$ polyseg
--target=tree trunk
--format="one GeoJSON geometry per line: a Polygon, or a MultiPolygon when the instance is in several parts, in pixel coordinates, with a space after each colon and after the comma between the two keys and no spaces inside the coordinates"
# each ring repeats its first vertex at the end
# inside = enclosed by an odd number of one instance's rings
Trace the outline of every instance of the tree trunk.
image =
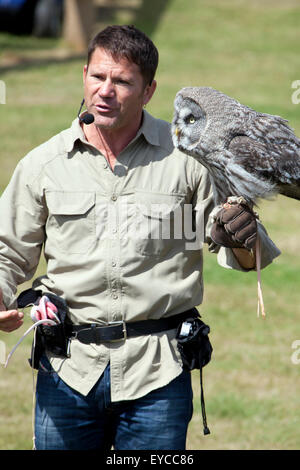
{"type": "Polygon", "coordinates": [[[94,4],[93,0],[65,0],[64,23],[64,39],[68,45],[78,52],[86,53],[88,43],[91,38],[93,32],[94,18],[94,4]]]}

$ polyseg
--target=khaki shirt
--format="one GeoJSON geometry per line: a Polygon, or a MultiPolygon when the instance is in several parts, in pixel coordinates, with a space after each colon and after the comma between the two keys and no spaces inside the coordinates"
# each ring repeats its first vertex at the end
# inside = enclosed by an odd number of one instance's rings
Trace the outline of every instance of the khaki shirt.
{"type": "MultiPolygon", "coordinates": [[[[93,323],[103,324],[123,320],[127,322],[159,318],[174,315],[201,304],[203,295],[202,262],[201,242],[205,239],[212,251],[218,252],[218,263],[223,266],[242,270],[230,249],[218,248],[211,243],[209,235],[214,205],[207,171],[200,163],[174,149],[171,140],[169,123],[154,118],[144,111],[143,123],[137,135],[118,157],[116,165],[113,172],[105,158],[96,148],[88,143],[77,118],[70,127],[35,149],[19,162],[11,180],[0,200],[0,283],[7,308],[16,307],[15,297],[17,285],[33,277],[43,248],[47,264],[47,273],[33,282],[34,288],[52,292],[64,298],[68,303],[71,319],[74,324],[93,323]]],[[[71,341],[71,358],[49,357],[53,367],[67,384],[84,395],[88,394],[110,361],[111,368],[111,401],[128,400],[138,398],[157,388],[165,385],[181,373],[182,365],[175,337],[176,329],[161,333],[130,338],[116,342],[85,345],[75,339],[71,341]]],[[[279,253],[261,225],[259,229],[262,246],[262,266],[269,264],[279,253]]]]}

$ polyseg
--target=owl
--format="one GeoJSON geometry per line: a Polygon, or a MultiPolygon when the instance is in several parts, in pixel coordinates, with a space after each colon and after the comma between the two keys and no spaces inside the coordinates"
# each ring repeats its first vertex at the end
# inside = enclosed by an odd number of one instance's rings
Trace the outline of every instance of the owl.
{"type": "Polygon", "coordinates": [[[208,87],[188,87],[181,90],[177,93],[174,103],[174,115],[172,123],[172,137],[174,145],[181,151],[195,158],[208,169],[211,181],[216,204],[222,204],[231,196],[242,197],[250,206],[257,205],[258,199],[267,199],[279,193],[292,198],[300,200],[300,141],[284,119],[278,116],[258,112],[240,103],[234,99],[218,91],[208,87]]]}

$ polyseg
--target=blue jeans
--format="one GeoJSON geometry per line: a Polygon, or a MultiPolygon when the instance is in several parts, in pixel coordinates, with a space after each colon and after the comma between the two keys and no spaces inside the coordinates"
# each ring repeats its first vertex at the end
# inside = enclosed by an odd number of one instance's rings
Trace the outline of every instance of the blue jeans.
{"type": "Polygon", "coordinates": [[[112,447],[116,450],[184,450],[186,445],[186,437],[188,424],[193,414],[191,378],[190,372],[184,371],[169,384],[153,391],[141,398],[130,401],[110,402],[110,369],[109,364],[101,377],[86,397],[82,395],[64,383],[53,370],[47,358],[43,356],[42,361],[43,367],[38,373],[36,396],[35,431],[35,445],[37,450],[98,450],[109,451],[112,447]]]}

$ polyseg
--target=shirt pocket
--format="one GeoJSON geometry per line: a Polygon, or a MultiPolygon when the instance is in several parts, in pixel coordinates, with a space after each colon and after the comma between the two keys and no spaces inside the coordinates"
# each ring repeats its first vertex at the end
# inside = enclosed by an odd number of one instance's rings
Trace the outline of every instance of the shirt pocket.
{"type": "Polygon", "coordinates": [[[182,236],[183,204],[186,196],[182,194],[170,194],[154,192],[150,192],[142,190],[135,190],[135,225],[136,229],[135,236],[135,242],[136,250],[144,256],[154,256],[161,257],[165,256],[171,251],[182,249],[183,240],[182,236]]]}
{"type": "Polygon", "coordinates": [[[47,240],[48,244],[55,245],[57,249],[63,252],[71,254],[82,254],[87,252],[95,243],[95,193],[91,192],[76,192],[50,191],[46,193],[46,198],[49,214],[46,228],[47,232],[47,240]]]}

